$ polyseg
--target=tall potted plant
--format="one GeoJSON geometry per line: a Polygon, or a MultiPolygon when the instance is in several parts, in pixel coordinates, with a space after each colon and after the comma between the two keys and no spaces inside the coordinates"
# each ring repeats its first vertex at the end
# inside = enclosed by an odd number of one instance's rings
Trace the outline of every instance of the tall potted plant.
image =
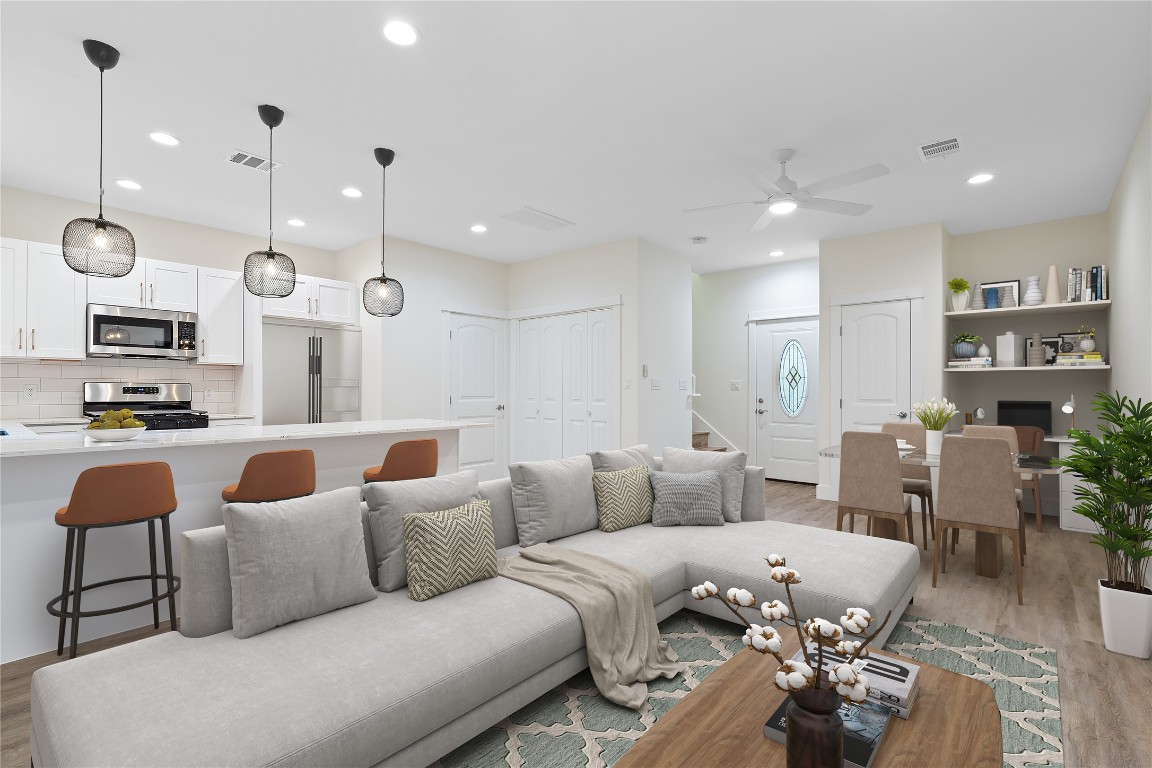
{"type": "Polygon", "coordinates": [[[1093,409],[1100,417],[1100,438],[1082,429],[1073,429],[1068,433],[1074,441],[1069,457],[1056,461],[1083,481],[1076,491],[1077,503],[1075,511],[1093,521],[1099,530],[1093,541],[1105,551],[1108,579],[1099,581],[1099,596],[1105,645],[1109,650],[1142,658],[1152,656],[1152,590],[1147,585],[1147,561],[1152,555],[1152,424],[1152,402],[1133,401],[1119,394],[1099,392],[1093,402],[1093,409]]]}

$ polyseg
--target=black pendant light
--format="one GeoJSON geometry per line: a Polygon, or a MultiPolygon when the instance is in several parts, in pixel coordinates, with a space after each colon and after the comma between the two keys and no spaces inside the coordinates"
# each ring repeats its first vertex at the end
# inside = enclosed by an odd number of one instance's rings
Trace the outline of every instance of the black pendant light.
{"type": "MultiPolygon", "coordinates": [[[[272,169],[269,168],[269,245],[266,251],[254,251],[247,256],[244,267],[244,277],[246,289],[256,296],[271,298],[282,298],[292,294],[296,284],[296,272],[294,263],[290,257],[273,249],[272,244],[273,231],[272,224],[272,169]]],[[[262,122],[269,127],[269,161],[272,161],[272,130],[281,124],[284,114],[279,108],[269,105],[260,105],[258,111],[262,122]]]]}
{"type": "Polygon", "coordinates": [[[63,256],[69,268],[86,275],[100,277],[120,277],[129,273],[133,268],[135,261],[135,245],[133,236],[127,228],[105,219],[102,214],[103,185],[102,181],[103,159],[103,77],[104,71],[115,67],[119,59],[119,51],[110,45],[94,40],[83,40],[83,46],[87,59],[100,70],[100,139],[99,172],[99,210],[97,218],[80,218],[72,220],[65,228],[62,239],[63,256]]]}
{"type": "Polygon", "coordinates": [[[404,289],[400,282],[385,275],[384,260],[385,246],[384,229],[386,194],[386,169],[393,162],[395,155],[394,151],[384,148],[375,148],[374,156],[383,169],[382,202],[381,276],[371,278],[365,282],[362,293],[364,309],[374,316],[391,317],[398,315],[404,307],[404,289]]]}

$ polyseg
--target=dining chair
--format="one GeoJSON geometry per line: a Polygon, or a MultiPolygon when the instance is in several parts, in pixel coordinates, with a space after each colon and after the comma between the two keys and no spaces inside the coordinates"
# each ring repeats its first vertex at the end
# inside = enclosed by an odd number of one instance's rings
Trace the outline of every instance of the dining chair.
{"type": "MultiPolygon", "coordinates": [[[[972,437],[990,439],[1000,439],[1006,441],[1009,447],[1009,461],[1010,467],[1014,464],[1020,452],[1018,438],[1015,428],[1008,426],[980,425],[964,425],[962,433],[962,437],[972,437]]],[[[1015,496],[1020,518],[1019,526],[1021,533],[1022,556],[1027,554],[1027,548],[1024,530],[1023,494],[1020,485],[1020,475],[1013,470],[1013,483],[1015,491],[1015,496]]],[[[959,530],[953,530],[952,553],[955,554],[955,548],[958,538],[959,530]]]]}
{"type": "MultiPolygon", "coordinates": [[[[922,522],[923,548],[928,549],[928,527],[930,519],[933,540],[935,536],[935,516],[930,468],[925,466],[901,464],[901,469],[904,493],[919,497],[922,522]]],[[[926,429],[922,423],[888,422],[881,425],[881,432],[894,435],[898,440],[902,440],[920,449],[924,449],[926,445],[926,429]]]]}
{"type": "Polygon", "coordinates": [[[1013,541],[1018,604],[1023,605],[1022,591],[1023,539],[1020,509],[1016,499],[1011,458],[1008,445],[1002,438],[962,437],[944,437],[941,450],[937,524],[940,531],[934,546],[932,587],[936,589],[939,572],[946,573],[947,547],[941,545],[948,530],[968,529],[976,532],[1002,535],[1013,541]],[[979,482],[972,482],[972,478],[979,478],[979,482]]]}
{"type": "Polygon", "coordinates": [[[894,435],[876,432],[857,432],[849,431],[842,434],[842,445],[836,530],[841,531],[844,515],[849,516],[849,532],[854,531],[854,515],[861,514],[869,517],[869,528],[873,518],[888,519],[905,526],[898,539],[906,538],[914,545],[914,530],[911,513],[911,498],[903,492],[900,459],[894,435]]]}
{"type": "MultiPolygon", "coordinates": [[[[1033,455],[1038,455],[1042,452],[1045,433],[1042,428],[1034,426],[1013,426],[1012,428],[1017,432],[1018,444],[1022,453],[1033,455]]],[[[1033,473],[1018,474],[1020,487],[1029,489],[1032,495],[1037,528],[1037,532],[1043,532],[1043,518],[1040,488],[1041,475],[1033,473]]]]}

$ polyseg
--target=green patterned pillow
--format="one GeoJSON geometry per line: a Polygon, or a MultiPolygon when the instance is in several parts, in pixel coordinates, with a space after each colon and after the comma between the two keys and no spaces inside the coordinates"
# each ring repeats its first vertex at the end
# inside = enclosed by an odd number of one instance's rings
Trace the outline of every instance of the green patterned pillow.
{"type": "Polygon", "coordinates": [[[478,500],[453,509],[433,512],[404,514],[403,521],[409,599],[423,601],[479,580],[496,577],[497,573],[491,506],[488,500],[478,500]]]}
{"type": "Polygon", "coordinates": [[[597,472],[593,474],[593,483],[598,515],[598,526],[601,531],[612,532],[652,521],[653,497],[648,466],[643,465],[610,472],[597,472]]]}

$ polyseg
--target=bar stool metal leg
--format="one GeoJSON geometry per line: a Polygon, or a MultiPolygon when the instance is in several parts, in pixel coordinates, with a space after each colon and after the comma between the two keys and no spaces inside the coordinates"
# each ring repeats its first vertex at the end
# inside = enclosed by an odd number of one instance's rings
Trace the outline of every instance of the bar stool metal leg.
{"type": "Polygon", "coordinates": [[[172,561],[169,515],[165,515],[161,518],[162,524],[162,532],[164,548],[165,569],[168,589],[168,601],[170,621],[170,631],[176,631],[176,623],[174,599],[174,585],[172,561]]]}
{"type": "Polygon", "coordinates": [[[68,528],[67,533],[63,583],[61,592],[62,600],[60,611],[57,656],[62,655],[67,621],[73,554],[74,554],[75,532],[74,528],[68,528]]]}
{"type": "Polygon", "coordinates": [[[73,598],[73,604],[70,651],[69,658],[75,658],[78,641],[78,630],[80,613],[86,538],[87,527],[78,527],[78,535],[75,576],[75,584],[73,598]]]}
{"type": "Polygon", "coordinates": [[[158,586],[158,577],[156,563],[156,552],[155,529],[154,520],[150,519],[147,525],[148,529],[149,549],[150,570],[152,595],[152,608],[154,620],[154,628],[159,629],[158,586]]]}

